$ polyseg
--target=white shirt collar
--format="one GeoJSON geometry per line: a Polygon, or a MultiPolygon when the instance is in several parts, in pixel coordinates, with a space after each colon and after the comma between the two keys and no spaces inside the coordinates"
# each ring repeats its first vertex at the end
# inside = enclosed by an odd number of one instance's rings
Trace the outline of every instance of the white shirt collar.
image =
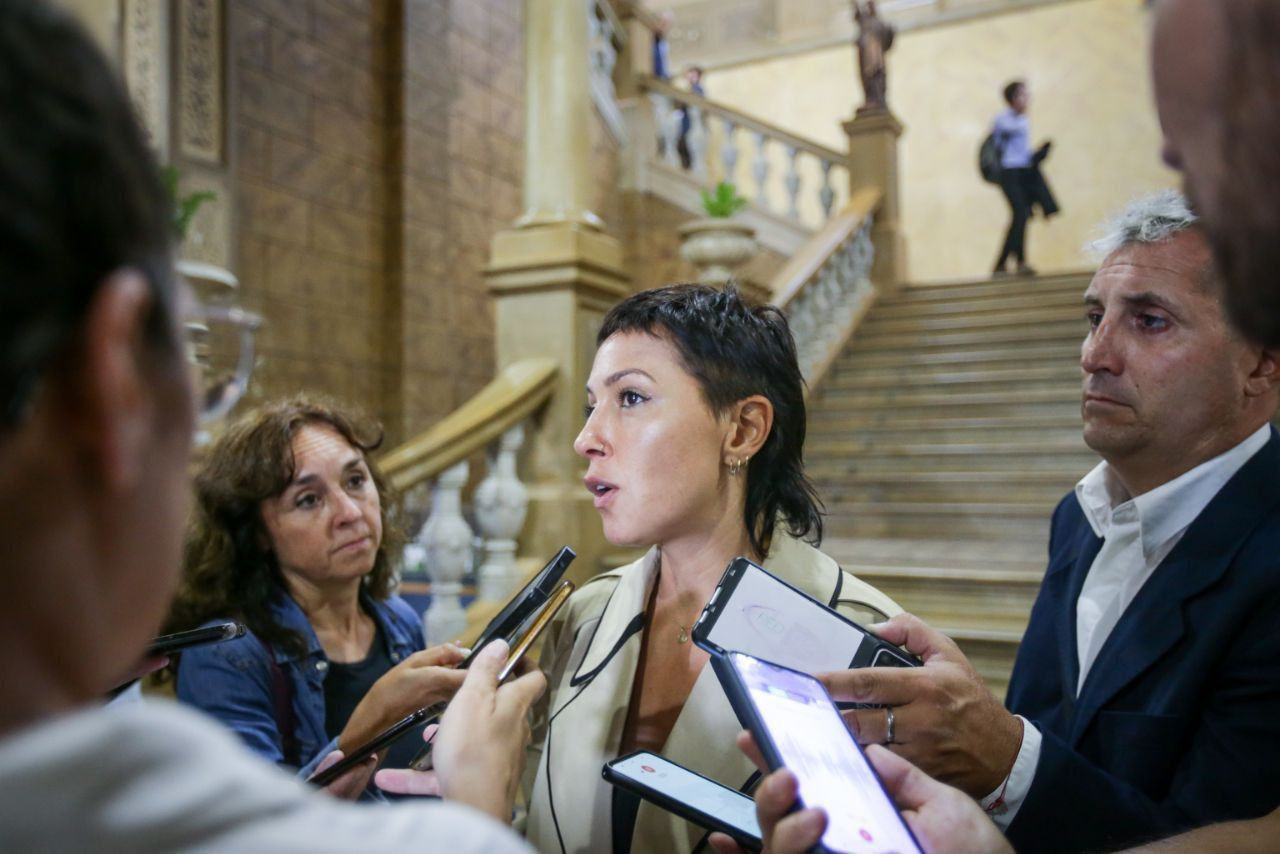
{"type": "Polygon", "coordinates": [[[1189,526],[1233,476],[1266,444],[1270,437],[1270,424],[1265,424],[1241,443],[1164,484],[1135,498],[1130,497],[1107,462],[1103,461],[1078,482],[1075,488],[1076,497],[1096,536],[1105,539],[1112,524],[1114,514],[1127,504],[1132,504],[1138,518],[1144,555],[1148,558],[1189,526]]]}

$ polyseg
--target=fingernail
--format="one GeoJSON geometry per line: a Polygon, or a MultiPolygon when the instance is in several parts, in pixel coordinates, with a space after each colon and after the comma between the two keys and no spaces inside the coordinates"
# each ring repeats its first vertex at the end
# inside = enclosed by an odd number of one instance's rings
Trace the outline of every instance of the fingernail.
{"type": "Polygon", "coordinates": [[[505,659],[508,653],[508,645],[504,639],[497,639],[486,645],[480,654],[489,658],[498,658],[505,659]]]}

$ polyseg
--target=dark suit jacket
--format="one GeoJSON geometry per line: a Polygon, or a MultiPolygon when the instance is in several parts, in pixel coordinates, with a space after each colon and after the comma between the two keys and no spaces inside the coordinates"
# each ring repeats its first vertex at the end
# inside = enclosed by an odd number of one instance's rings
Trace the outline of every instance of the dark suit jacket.
{"type": "Polygon", "coordinates": [[[1078,669],[1075,605],[1086,575],[1101,546],[1072,493],[1062,500],[1053,514],[1049,565],[1018,655],[1007,695],[1007,707],[1036,724],[1043,734],[1041,753],[1031,788],[1007,835],[1017,850],[1085,851],[1114,847],[1222,820],[1260,816],[1280,805],[1280,438],[1272,427],[1270,440],[1217,494],[1137,594],[1100,651],[1077,698],[1078,669]]]}

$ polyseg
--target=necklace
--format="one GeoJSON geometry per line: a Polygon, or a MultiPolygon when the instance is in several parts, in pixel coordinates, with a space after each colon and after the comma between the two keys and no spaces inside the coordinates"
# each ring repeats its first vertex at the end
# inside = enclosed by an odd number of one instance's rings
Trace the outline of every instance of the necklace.
{"type": "Polygon", "coordinates": [[[682,625],[681,624],[678,639],[678,643],[683,644],[688,642],[689,637],[686,626],[682,625]]]}
{"type": "MultiPolygon", "coordinates": [[[[658,583],[656,577],[652,589],[649,596],[647,610],[650,623],[652,620],[652,616],[656,610],[656,603],[658,583]]],[[[690,638],[689,630],[693,623],[696,623],[697,615],[689,625],[680,624],[678,636],[677,640],[680,645],[689,642],[690,638]]],[[[697,614],[701,614],[700,608],[697,614]]]]}

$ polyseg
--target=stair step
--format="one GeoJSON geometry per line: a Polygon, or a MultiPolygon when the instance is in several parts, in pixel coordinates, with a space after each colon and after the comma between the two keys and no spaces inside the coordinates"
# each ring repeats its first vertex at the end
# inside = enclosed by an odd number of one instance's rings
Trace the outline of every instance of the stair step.
{"type": "MultiPolygon", "coordinates": [[[[1029,457],[1053,464],[1051,457],[1056,454],[1073,455],[1091,453],[1078,434],[1066,439],[1018,442],[988,441],[984,442],[958,443],[901,442],[872,444],[839,438],[821,438],[806,443],[808,452],[813,458],[840,457],[871,452],[879,459],[925,456],[947,458],[974,458],[986,456],[1013,457],[1029,457]]],[[[856,466],[868,463],[867,459],[859,457],[848,461],[856,466]]],[[[1059,467],[1065,467],[1064,463],[1058,461],[1059,467]]]]}
{"type": "Polygon", "coordinates": [[[830,533],[843,537],[895,537],[900,538],[945,536],[949,539],[979,541],[995,539],[1020,541],[1030,544],[1043,542],[1047,537],[1051,507],[1023,517],[963,516],[918,514],[914,515],[869,515],[859,512],[842,512],[843,508],[829,508],[831,513],[824,524],[830,533]]]}
{"type": "Polygon", "coordinates": [[[1010,574],[1014,580],[1027,578],[1026,573],[1043,574],[1047,550],[1043,545],[997,541],[989,543],[959,542],[935,537],[905,539],[864,537],[853,539],[829,536],[823,540],[822,549],[844,567],[856,573],[855,567],[867,566],[882,574],[898,572],[908,576],[920,572],[956,572],[962,570],[976,570],[975,578],[990,577],[997,581],[1010,574]]]}
{"type": "Polygon", "coordinates": [[[1074,326],[1080,337],[1084,337],[1087,327],[1083,311],[1079,306],[1072,306],[1043,310],[1030,310],[1024,309],[957,315],[943,315],[921,314],[898,317],[870,316],[858,329],[859,337],[884,335],[892,333],[936,333],[956,331],[1000,330],[1011,326],[1016,327],[1037,326],[1050,323],[1074,326]]]}
{"type": "Polygon", "coordinates": [[[1046,293],[1027,293],[970,298],[953,298],[943,301],[898,300],[892,296],[876,305],[876,317],[881,318],[893,318],[922,315],[927,312],[930,316],[979,314],[995,311],[1017,310],[1024,311],[1037,311],[1049,308],[1069,307],[1079,314],[1083,313],[1083,286],[1079,290],[1073,289],[1056,290],[1046,293]]]}
{"type": "Polygon", "coordinates": [[[962,370],[947,366],[937,366],[925,368],[894,368],[882,367],[845,370],[824,382],[824,388],[839,389],[923,388],[928,387],[972,389],[976,390],[1004,385],[1012,390],[1022,385],[1035,384],[1042,386],[1059,385],[1078,391],[1081,386],[1081,375],[1078,365],[1068,363],[1043,365],[1027,364],[1014,367],[990,368],[962,370]]]}
{"type": "Polygon", "coordinates": [[[937,419],[926,429],[913,427],[906,423],[892,424],[870,424],[850,423],[828,418],[810,425],[807,435],[810,443],[829,439],[859,441],[872,448],[886,440],[896,444],[939,443],[1027,442],[1046,440],[1065,442],[1079,439],[1081,432],[1078,417],[1044,419],[1043,426],[1011,424],[979,428],[953,427],[950,423],[951,419],[937,419]]]}
{"type": "Polygon", "coordinates": [[[984,343],[946,351],[923,351],[919,352],[846,350],[833,365],[828,379],[850,369],[887,367],[906,370],[932,366],[961,367],[996,367],[1010,364],[1052,364],[1063,363],[1078,366],[1080,354],[1080,341],[1074,338],[1057,343],[1031,344],[1023,342],[1005,347],[990,346],[984,343]]]}
{"type": "Polygon", "coordinates": [[[810,436],[824,433],[861,431],[876,432],[900,431],[904,433],[943,433],[958,430],[989,431],[993,438],[1000,435],[1002,430],[1030,430],[1034,431],[1069,430],[1074,434],[1080,431],[1080,416],[1078,406],[1069,408],[1063,407],[1062,414],[1029,412],[1000,417],[988,416],[968,416],[962,413],[924,416],[901,415],[893,412],[860,412],[824,407],[820,407],[811,413],[808,422],[810,436]]]}
{"type": "Polygon", "coordinates": [[[980,329],[964,328],[948,331],[874,333],[865,328],[860,328],[853,337],[850,353],[924,349],[932,353],[966,345],[988,346],[1024,342],[1073,342],[1078,347],[1084,336],[1084,326],[1081,320],[1047,322],[1042,324],[1025,322],[980,329]]]}
{"type": "Polygon", "coordinates": [[[945,481],[917,482],[905,481],[903,476],[914,474],[933,474],[928,472],[901,472],[897,473],[879,473],[879,479],[855,482],[816,480],[815,485],[821,499],[829,507],[836,505],[851,505],[855,507],[872,507],[885,503],[941,503],[1003,501],[1014,503],[1028,503],[1038,506],[1054,506],[1073,486],[1076,481],[1069,478],[1056,479],[1051,482],[1014,484],[1007,482],[1007,476],[1014,473],[992,473],[1006,476],[1006,483],[996,479],[989,481],[945,481]]]}
{"type": "Polygon", "coordinates": [[[1082,295],[1092,278],[1093,273],[1084,271],[1033,278],[1009,278],[930,283],[909,283],[892,296],[892,302],[936,303],[948,301],[1019,296],[1029,294],[1047,295],[1060,292],[1071,292],[1073,288],[1078,288],[1075,293],[1082,295]]]}
{"type": "Polygon", "coordinates": [[[1064,455],[1049,458],[1033,455],[1016,456],[992,454],[939,454],[897,455],[873,454],[852,458],[836,454],[811,456],[806,468],[810,477],[817,483],[830,484],[855,475],[890,474],[895,472],[938,473],[966,472],[979,468],[994,473],[1012,474],[1030,471],[1057,471],[1062,468],[1074,468],[1078,473],[1076,480],[1097,465],[1097,457],[1083,452],[1072,458],[1064,455]]]}
{"type": "Polygon", "coordinates": [[[885,407],[900,411],[909,408],[943,409],[952,408],[961,409],[978,406],[1003,408],[1003,411],[1015,412],[1030,404],[1069,404],[1078,415],[1081,390],[1077,387],[1049,387],[1022,391],[1016,397],[1005,391],[987,391],[973,392],[950,390],[944,392],[931,390],[915,391],[899,391],[891,389],[869,390],[850,390],[824,387],[821,394],[822,400],[836,406],[859,409],[870,409],[874,407],[885,407]]]}

